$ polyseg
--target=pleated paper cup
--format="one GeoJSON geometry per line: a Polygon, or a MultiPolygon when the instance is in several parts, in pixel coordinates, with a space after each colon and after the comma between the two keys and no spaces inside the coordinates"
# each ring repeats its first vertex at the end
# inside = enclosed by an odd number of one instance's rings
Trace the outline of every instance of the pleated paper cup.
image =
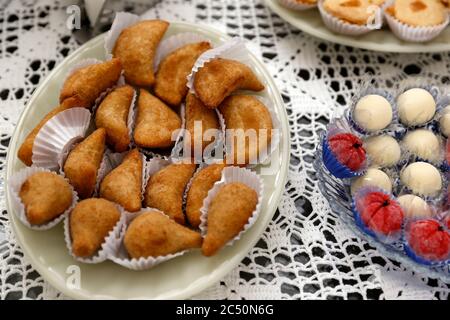
{"type": "Polygon", "coordinates": [[[74,144],[84,138],[88,129],[90,124],[91,114],[86,108],[71,108],[59,113],[50,119],[39,131],[33,144],[32,155],[33,166],[54,170],[62,169],[63,163],[74,144]]]}
{"type": "Polygon", "coordinates": [[[114,48],[116,42],[122,31],[128,27],[133,25],[141,21],[141,18],[137,15],[125,12],[117,12],[114,20],[112,25],[105,38],[104,46],[106,54],[106,58],[109,59],[113,58],[112,52],[114,48]]]}
{"type": "Polygon", "coordinates": [[[71,212],[66,216],[64,222],[64,235],[67,249],[72,257],[76,260],[83,263],[91,264],[95,264],[100,263],[106,260],[110,256],[116,253],[120,245],[121,233],[126,220],[126,215],[130,214],[127,213],[120,205],[115,205],[120,212],[120,218],[116,224],[113,228],[108,234],[105,238],[100,248],[93,256],[85,258],[76,256],[73,252],[72,241],[70,230],[70,222],[71,212]]]}
{"type": "Polygon", "coordinates": [[[313,4],[305,2],[293,0],[278,0],[279,3],[283,6],[289,9],[297,11],[302,11],[310,9],[315,8],[317,7],[317,3],[313,4]]]}
{"type": "Polygon", "coordinates": [[[223,169],[221,180],[215,183],[212,189],[208,193],[207,197],[204,199],[202,208],[200,210],[201,214],[200,219],[201,222],[199,228],[203,237],[205,237],[208,231],[208,211],[211,203],[218,193],[221,188],[227,184],[234,183],[242,183],[256,191],[258,198],[257,204],[247,223],[237,235],[226,244],[226,246],[232,245],[237,240],[249,229],[253,226],[257,219],[261,210],[262,204],[262,199],[264,192],[264,187],[263,182],[259,175],[249,169],[237,167],[227,167],[223,169]]]}
{"type": "MultiPolygon", "coordinates": [[[[33,225],[28,221],[25,210],[25,207],[19,195],[22,186],[25,181],[31,176],[37,173],[42,172],[49,172],[57,174],[47,169],[35,167],[27,167],[22,169],[9,179],[8,183],[9,187],[10,196],[12,204],[11,209],[22,223],[29,228],[35,230],[41,231],[50,229],[55,226],[65,218],[68,214],[75,206],[78,201],[78,197],[72,186],[70,186],[72,193],[72,202],[68,209],[67,209],[60,215],[51,221],[47,223],[40,225],[33,225]]],[[[69,181],[65,179],[69,185],[69,181]]]]}
{"type": "Polygon", "coordinates": [[[124,242],[126,231],[131,222],[140,215],[149,211],[156,211],[164,214],[169,221],[171,219],[169,217],[159,210],[151,208],[145,208],[140,211],[135,213],[127,213],[125,223],[122,228],[119,248],[114,253],[109,255],[108,259],[112,261],[117,264],[129,269],[137,271],[149,269],[161,263],[172,259],[182,255],[190,250],[186,250],[172,254],[162,256],[154,257],[148,257],[146,258],[142,257],[138,259],[130,258],[125,247],[124,242]]]}

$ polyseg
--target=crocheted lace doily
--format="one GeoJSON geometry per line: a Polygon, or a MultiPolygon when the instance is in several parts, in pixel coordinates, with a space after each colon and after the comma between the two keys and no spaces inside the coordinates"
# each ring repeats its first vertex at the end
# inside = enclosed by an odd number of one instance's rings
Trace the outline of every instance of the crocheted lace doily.
{"type": "MultiPolygon", "coordinates": [[[[406,74],[419,74],[438,84],[448,83],[450,72],[450,53],[401,55],[369,52],[317,40],[293,28],[266,7],[262,0],[164,0],[150,11],[150,15],[167,19],[193,21],[213,27],[234,36],[242,37],[253,52],[260,56],[275,79],[285,102],[291,133],[291,156],[288,181],[276,214],[258,243],[231,273],[195,298],[216,298],[274,299],[283,298],[308,299],[400,299],[449,299],[450,285],[434,279],[422,278],[398,263],[382,256],[365,242],[359,239],[332,213],[326,200],[319,191],[312,164],[314,151],[321,132],[335,111],[342,108],[349,101],[359,81],[371,74],[380,82],[389,85],[406,74]]],[[[65,25],[67,17],[65,8],[69,1],[1,1],[0,6],[1,31],[0,64],[0,171],[5,170],[5,157],[9,140],[22,110],[38,84],[52,69],[79,46],[65,25]]],[[[0,192],[0,299],[30,298],[51,299],[64,297],[43,280],[25,259],[10,227],[4,201],[4,173],[0,172],[1,179],[0,192]]],[[[132,1],[125,1],[129,11],[136,7],[132,1]]]]}

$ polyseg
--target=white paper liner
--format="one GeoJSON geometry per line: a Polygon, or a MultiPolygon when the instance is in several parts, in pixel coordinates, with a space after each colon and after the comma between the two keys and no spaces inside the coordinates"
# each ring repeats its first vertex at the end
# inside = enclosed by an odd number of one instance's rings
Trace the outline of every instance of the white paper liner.
{"type": "Polygon", "coordinates": [[[180,111],[181,125],[180,129],[179,129],[176,137],[174,146],[171,151],[170,156],[170,158],[177,159],[182,158],[184,136],[186,128],[186,110],[185,103],[182,103],[180,107],[180,111]]]}
{"type": "Polygon", "coordinates": [[[51,118],[39,131],[34,142],[32,152],[32,158],[33,166],[55,170],[62,168],[63,163],[69,152],[72,145],[83,138],[84,138],[90,124],[91,114],[86,108],[72,108],[63,111],[51,118]]]}
{"type": "Polygon", "coordinates": [[[70,218],[71,212],[67,215],[64,221],[64,235],[66,246],[71,256],[76,260],[83,263],[91,264],[95,264],[100,263],[106,260],[110,256],[116,253],[120,245],[121,233],[123,229],[123,225],[125,224],[127,212],[120,206],[116,204],[117,209],[120,211],[120,217],[116,224],[113,228],[108,234],[105,238],[100,248],[93,256],[85,258],[74,255],[72,249],[72,241],[70,231],[70,218]]]}
{"type": "Polygon", "coordinates": [[[132,100],[130,104],[127,120],[127,126],[130,139],[130,143],[129,148],[132,148],[134,145],[134,131],[136,120],[137,114],[137,110],[138,92],[135,88],[132,100]]]}
{"type": "Polygon", "coordinates": [[[351,24],[336,17],[327,12],[323,6],[323,0],[318,0],[318,7],[323,21],[326,27],[335,32],[341,34],[347,35],[356,36],[368,33],[374,30],[377,30],[381,28],[383,23],[382,12],[381,8],[378,9],[375,14],[375,20],[373,25],[366,24],[366,25],[351,24]]]}
{"type": "Polygon", "coordinates": [[[130,13],[124,12],[117,12],[114,20],[112,25],[105,38],[104,46],[106,54],[106,59],[110,59],[113,57],[112,54],[115,44],[123,29],[135,24],[142,19],[138,16],[130,13]]]}
{"type": "Polygon", "coordinates": [[[171,53],[180,48],[186,45],[191,44],[197,43],[205,41],[210,42],[210,40],[203,36],[199,34],[188,32],[177,34],[166,39],[161,42],[158,47],[155,55],[154,62],[154,71],[157,72],[159,65],[164,58],[171,53]]]}
{"type": "Polygon", "coordinates": [[[64,179],[69,185],[72,191],[72,202],[68,209],[63,213],[51,221],[45,224],[41,225],[31,225],[27,219],[25,211],[25,207],[19,195],[21,187],[26,180],[31,176],[36,173],[41,172],[53,172],[49,170],[44,168],[32,167],[27,167],[22,169],[11,177],[8,182],[11,201],[12,203],[12,210],[24,225],[31,229],[40,231],[47,230],[55,226],[65,218],[68,214],[75,206],[78,201],[78,196],[69,182],[65,177],[64,179]]]}
{"type": "Polygon", "coordinates": [[[115,253],[110,255],[108,258],[115,263],[120,265],[126,268],[137,271],[149,269],[161,263],[182,255],[190,250],[185,250],[174,254],[164,255],[166,256],[151,257],[135,259],[136,258],[130,259],[123,243],[127,228],[131,221],[140,215],[151,210],[159,212],[165,215],[169,220],[170,218],[161,211],[157,209],[151,208],[145,208],[140,211],[135,213],[126,213],[126,221],[122,228],[121,236],[120,241],[120,245],[115,253]]]}
{"type": "Polygon", "coordinates": [[[294,1],[296,0],[278,0],[279,3],[283,6],[290,9],[297,11],[302,11],[317,7],[317,4],[311,4],[304,2],[305,3],[294,1]]]}
{"type": "Polygon", "coordinates": [[[213,59],[218,57],[226,59],[230,59],[238,61],[245,64],[249,67],[252,68],[249,52],[246,47],[242,39],[235,37],[220,46],[205,52],[199,57],[194,65],[190,74],[188,75],[187,80],[188,80],[187,85],[191,92],[195,93],[194,85],[195,75],[205,64],[213,59]]]}
{"type": "Polygon", "coordinates": [[[384,10],[384,17],[392,32],[399,38],[406,41],[415,42],[426,42],[431,40],[438,36],[442,32],[443,32],[449,23],[450,20],[449,15],[446,15],[446,19],[442,24],[434,26],[425,27],[421,27],[408,25],[400,21],[384,10]]]}
{"type": "Polygon", "coordinates": [[[256,221],[261,210],[264,191],[264,185],[262,179],[254,172],[248,169],[237,167],[225,167],[222,172],[222,177],[220,181],[216,182],[211,190],[209,190],[207,197],[204,199],[202,208],[200,209],[201,215],[200,220],[201,222],[199,228],[203,237],[205,237],[207,233],[207,219],[209,206],[221,188],[226,184],[238,182],[246,185],[257,192],[258,200],[256,207],[249,219],[247,223],[239,233],[238,235],[229,241],[225,246],[229,246],[241,237],[243,233],[249,229],[256,221]]]}
{"type": "Polygon", "coordinates": [[[104,177],[109,173],[111,169],[109,161],[109,155],[111,152],[109,149],[105,148],[105,149],[102,160],[99,167],[97,171],[97,175],[96,182],[94,190],[93,197],[97,197],[99,194],[100,184],[104,177]]]}

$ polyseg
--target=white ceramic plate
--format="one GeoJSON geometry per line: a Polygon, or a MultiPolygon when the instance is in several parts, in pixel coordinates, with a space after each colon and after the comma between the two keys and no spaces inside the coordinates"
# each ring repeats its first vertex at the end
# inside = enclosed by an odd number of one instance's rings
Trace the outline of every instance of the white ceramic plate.
{"type": "MultiPolygon", "coordinates": [[[[252,65],[259,78],[267,83],[266,98],[273,99],[282,129],[279,150],[272,158],[276,166],[273,174],[262,176],[265,186],[262,211],[254,226],[238,241],[222,250],[216,256],[209,258],[203,257],[199,251],[192,252],[146,271],[132,271],[109,262],[93,265],[79,263],[72,259],[65,246],[62,223],[50,231],[40,232],[31,230],[22,225],[11,209],[8,189],[6,201],[11,223],[17,238],[26,256],[33,266],[54,287],[70,297],[85,299],[178,299],[187,298],[198,293],[217,282],[233,269],[256,243],[275,212],[286,181],[289,160],[288,123],[281,97],[270,75],[260,61],[251,55],[252,65]],[[76,268],[70,266],[78,266],[81,274],[80,288],[75,288],[65,283],[73,284],[73,275],[76,268]]],[[[104,59],[103,34],[93,39],[77,50],[52,71],[35,92],[26,107],[19,121],[11,140],[7,158],[6,181],[23,166],[16,155],[18,148],[26,135],[46,113],[58,104],[58,95],[65,75],[69,68],[82,59],[89,58],[104,59]]],[[[225,35],[208,27],[185,23],[172,23],[166,36],[182,32],[194,32],[204,35],[215,44],[219,44],[229,39],[225,35]]]]}
{"type": "Polygon", "coordinates": [[[368,34],[362,36],[356,37],[341,35],[334,33],[325,27],[320,16],[318,9],[312,9],[304,11],[295,11],[284,7],[276,0],[265,0],[266,4],[283,19],[299,29],[311,35],[324,40],[354,47],[376,51],[407,53],[424,52],[441,52],[450,50],[450,27],[447,27],[445,31],[436,38],[429,42],[423,43],[418,43],[406,42],[396,38],[392,32],[386,28],[381,30],[373,31],[368,34]]]}

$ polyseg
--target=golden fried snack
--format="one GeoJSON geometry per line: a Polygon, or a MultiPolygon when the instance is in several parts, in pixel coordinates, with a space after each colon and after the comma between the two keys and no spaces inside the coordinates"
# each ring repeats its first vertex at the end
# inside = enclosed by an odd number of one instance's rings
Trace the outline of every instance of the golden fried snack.
{"type": "Polygon", "coordinates": [[[125,85],[115,89],[107,95],[101,103],[96,112],[95,121],[97,128],[105,128],[106,132],[106,140],[109,145],[111,145],[115,152],[122,152],[126,151],[130,142],[130,138],[127,125],[128,115],[134,93],[134,89],[130,85],[125,85]]]}
{"type": "Polygon", "coordinates": [[[102,92],[116,84],[120,76],[122,70],[122,66],[119,59],[113,59],[100,63],[91,65],[77,70],[66,79],[60,93],[60,103],[67,99],[74,96],[79,96],[80,100],[80,104],[79,107],[91,108],[96,100],[102,92]]]}
{"type": "Polygon", "coordinates": [[[171,53],[161,61],[156,77],[155,93],[161,100],[173,106],[178,106],[182,101],[188,92],[187,83],[187,77],[190,73],[198,57],[204,52],[212,48],[209,42],[200,42],[198,43],[188,44],[178,49],[171,53]]]}
{"type": "Polygon", "coordinates": [[[134,259],[163,256],[176,253],[188,249],[201,247],[202,239],[200,234],[176,223],[163,214],[157,211],[151,210],[136,217],[130,224],[125,234],[124,243],[126,249],[130,257],[134,259]]]}
{"type": "Polygon", "coordinates": [[[195,141],[200,146],[202,151],[210,144],[215,140],[207,141],[204,135],[207,130],[211,129],[215,129],[220,130],[220,126],[219,121],[217,114],[215,110],[206,108],[202,102],[193,94],[189,93],[186,99],[185,114],[186,130],[189,132],[191,139],[186,141],[186,143],[190,143],[190,146],[185,146],[191,148],[193,155],[194,153],[195,141]],[[196,133],[194,129],[196,122],[198,127],[201,123],[201,130],[200,132],[201,136],[196,133]]]}
{"type": "Polygon", "coordinates": [[[104,198],[119,204],[126,210],[130,212],[140,211],[141,207],[141,196],[142,180],[143,160],[142,156],[137,149],[134,149],[128,153],[121,164],[110,172],[102,181],[100,187],[100,197],[104,198]]]}
{"type": "Polygon", "coordinates": [[[244,184],[240,183],[230,183],[223,186],[212,200],[208,210],[207,223],[207,232],[202,245],[202,253],[206,256],[212,256],[227,243],[239,234],[247,223],[253,212],[256,208],[258,197],[256,192],[244,184]]]}
{"type": "Polygon", "coordinates": [[[62,177],[52,172],[39,172],[30,176],[22,185],[19,194],[19,196],[25,208],[25,212],[28,220],[32,225],[40,225],[48,222],[56,218],[69,208],[72,203],[72,190],[68,182],[62,177]]]}
{"type": "Polygon", "coordinates": [[[174,111],[157,98],[144,89],[141,89],[138,101],[136,122],[134,132],[134,138],[135,142],[139,147],[154,148],[166,148],[174,145],[175,141],[172,141],[172,136],[173,132],[181,127],[181,119],[174,111]]]}
{"type": "Polygon", "coordinates": [[[76,205],[70,216],[70,233],[72,241],[72,251],[75,256],[82,257],[89,257],[93,255],[98,251],[108,235],[120,219],[120,212],[115,205],[115,204],[104,199],[96,198],[91,198],[89,199],[83,200],[76,205]]]}
{"type": "Polygon", "coordinates": [[[185,224],[185,218],[182,209],[182,204],[184,191],[187,184],[195,171],[196,165],[194,164],[171,164],[151,176],[144,194],[144,206],[155,208],[160,210],[180,224],[185,224]]]}
{"type": "Polygon", "coordinates": [[[244,165],[256,160],[261,151],[266,150],[271,140],[273,126],[271,116],[266,106],[253,96],[241,95],[234,95],[225,99],[223,103],[220,105],[219,109],[223,116],[226,124],[227,134],[233,134],[232,139],[227,136],[227,141],[232,141],[231,155],[234,159],[227,159],[228,164],[230,160],[233,164],[244,165]],[[254,137],[253,141],[246,137],[254,137]],[[227,129],[235,129],[232,132],[227,129]]]}
{"type": "Polygon", "coordinates": [[[138,86],[152,86],[155,81],[153,66],[155,53],[159,43],[167,30],[169,23],[161,20],[146,20],[137,23],[123,30],[116,41],[112,56],[120,58],[124,69],[124,73],[127,83],[138,86]]]}
{"type": "Polygon", "coordinates": [[[264,86],[250,68],[244,64],[237,61],[219,58],[216,58],[206,63],[203,67],[199,69],[195,76],[194,83],[196,94],[205,105],[209,108],[215,108],[229,95],[236,90],[241,89],[256,91],[260,91],[264,90],[264,86]]]}
{"type": "Polygon", "coordinates": [[[62,104],[57,107],[44,116],[44,117],[33,129],[27,136],[18,151],[18,157],[25,165],[30,166],[32,165],[32,151],[35,139],[38,133],[43,126],[52,118],[59,113],[70,108],[80,106],[80,100],[78,96],[75,96],[65,100],[62,104]]]}
{"type": "Polygon", "coordinates": [[[94,191],[97,179],[97,173],[103,158],[105,147],[105,141],[106,133],[105,129],[101,128],[95,131],[77,145],[75,147],[69,154],[64,165],[64,172],[70,183],[78,194],[81,199],[87,198],[91,197],[94,191]]]}
{"type": "Polygon", "coordinates": [[[225,165],[221,164],[213,164],[199,171],[195,176],[192,181],[192,183],[187,194],[186,207],[186,213],[188,220],[192,227],[198,228],[201,222],[200,219],[201,214],[200,209],[202,208],[204,199],[206,198],[209,191],[213,187],[214,183],[221,179],[222,171],[225,165]]]}

